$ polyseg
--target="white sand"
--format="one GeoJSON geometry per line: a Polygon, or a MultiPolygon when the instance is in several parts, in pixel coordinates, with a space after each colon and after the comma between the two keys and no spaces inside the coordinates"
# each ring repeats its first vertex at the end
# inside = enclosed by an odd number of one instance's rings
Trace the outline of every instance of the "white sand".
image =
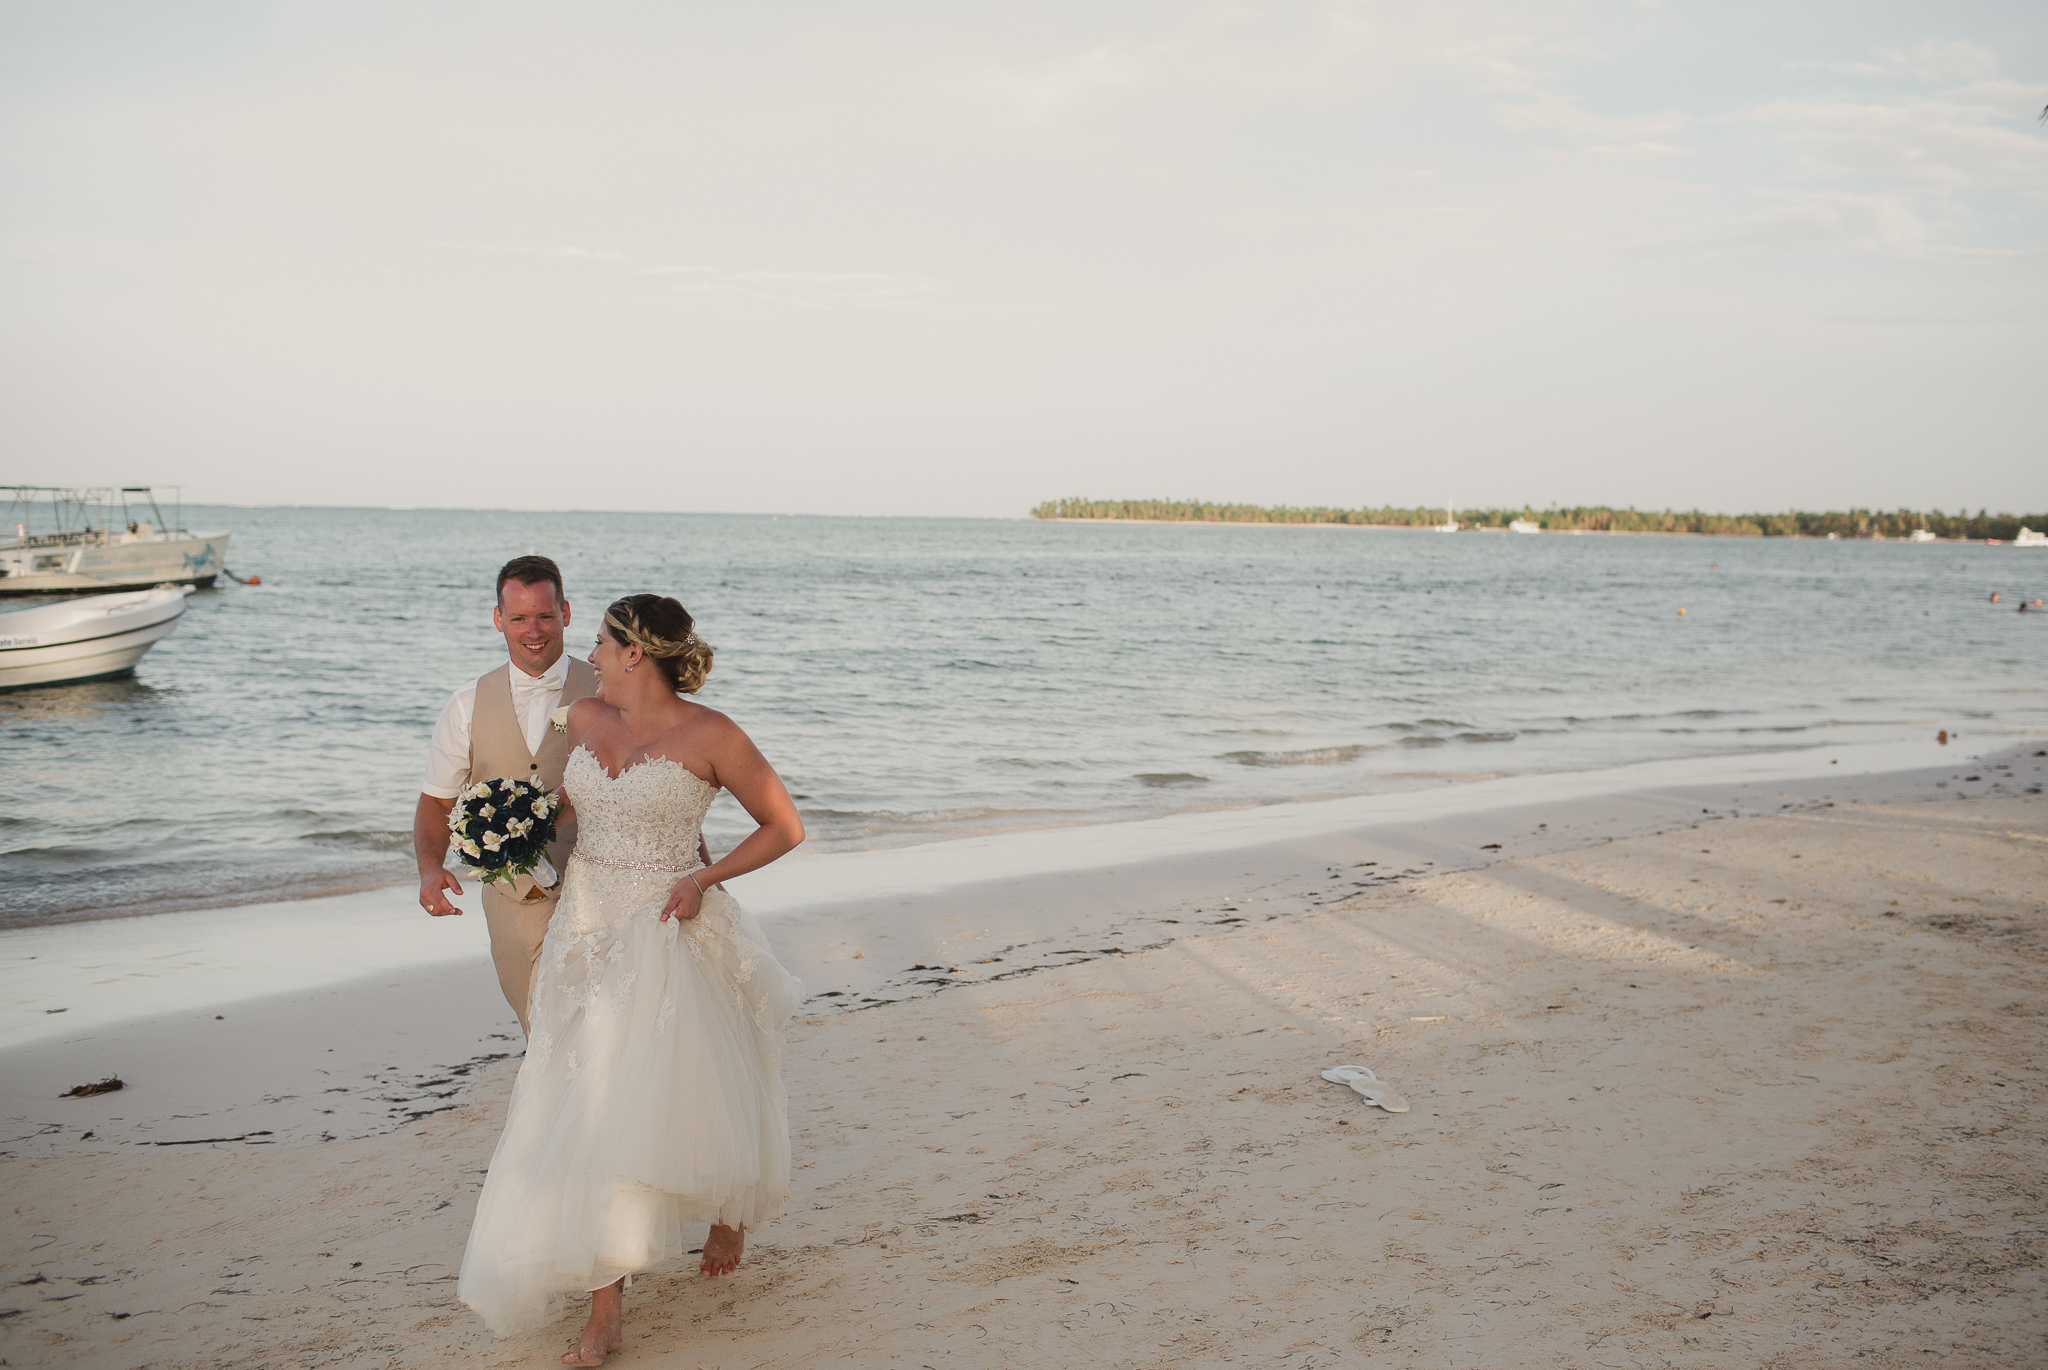
{"type": "MultiPolygon", "coordinates": [[[[1510,860],[1354,890],[1334,838],[1205,899],[1202,915],[1246,918],[1078,964],[803,1020],[789,1052],[800,1192],[792,1214],[760,1234],[740,1275],[713,1285],[681,1272],[643,1278],[630,1296],[627,1366],[1044,1365],[1653,1365],[2033,1364],[2048,1361],[2042,1285],[2044,961],[2048,961],[2048,811],[2032,796],[1938,802],[1845,804],[1734,819],[1659,813],[1664,834],[1558,849],[1499,820],[1510,860]],[[1414,1101],[1406,1116],[1372,1111],[1315,1072],[1347,1059],[1374,1065],[1414,1101]]],[[[514,1063],[503,1061],[463,1106],[396,1131],[319,1145],[141,1147],[7,1160],[7,1257],[0,1349],[11,1365],[543,1365],[570,1332],[495,1343],[451,1297],[452,1278],[514,1063]]],[[[913,955],[987,945],[988,928],[934,915],[913,955]]],[[[1137,930],[1192,911],[1110,909],[1137,930]]],[[[1020,953],[1032,969],[1108,943],[1020,953]]],[[[898,965],[860,990],[878,1000],[906,982],[898,965]]],[[[896,942],[864,923],[862,967],[896,942]]],[[[2041,761],[2005,774],[2038,786],[2041,761]]],[[[78,1101],[83,1119],[123,1098],[78,1101]]],[[[998,929],[1022,909],[983,908],[998,929]]]]}

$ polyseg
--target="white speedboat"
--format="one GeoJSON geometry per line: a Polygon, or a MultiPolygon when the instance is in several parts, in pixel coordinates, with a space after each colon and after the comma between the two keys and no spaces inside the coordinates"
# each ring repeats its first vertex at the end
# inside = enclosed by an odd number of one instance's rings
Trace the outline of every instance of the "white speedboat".
{"type": "Polygon", "coordinates": [[[140,592],[88,596],[0,614],[0,691],[32,685],[90,680],[129,673],[150,647],[173,630],[193,589],[190,585],[164,586],[140,592]]]}
{"type": "Polygon", "coordinates": [[[1541,525],[1531,520],[1515,519],[1509,523],[1508,528],[1511,533],[1520,534],[1540,534],[1542,530],[1541,525]]]}
{"type": "Polygon", "coordinates": [[[0,594],[100,591],[167,584],[211,585],[222,571],[229,533],[193,533],[179,526],[181,510],[167,523],[149,487],[79,489],[0,485],[9,505],[0,535],[0,594]]]}
{"type": "Polygon", "coordinates": [[[2048,533],[2037,531],[2022,525],[2013,541],[2013,545],[2020,546],[2048,546],[2048,533]]]}

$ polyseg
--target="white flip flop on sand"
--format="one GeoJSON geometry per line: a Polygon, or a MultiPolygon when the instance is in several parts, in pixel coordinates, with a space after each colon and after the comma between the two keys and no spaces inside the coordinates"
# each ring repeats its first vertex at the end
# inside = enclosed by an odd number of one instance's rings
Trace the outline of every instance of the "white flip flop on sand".
{"type": "Polygon", "coordinates": [[[1321,1072],[1322,1079],[1346,1085],[1361,1095],[1365,1102],[1395,1113],[1407,1112],[1410,1108],[1408,1101],[1375,1075],[1369,1068],[1353,1065],[1342,1065],[1321,1072]]]}

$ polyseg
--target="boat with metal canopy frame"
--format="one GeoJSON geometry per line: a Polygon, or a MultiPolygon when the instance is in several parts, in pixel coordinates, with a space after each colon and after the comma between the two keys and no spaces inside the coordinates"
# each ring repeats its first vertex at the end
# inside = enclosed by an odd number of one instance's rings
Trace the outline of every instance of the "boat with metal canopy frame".
{"type": "Polygon", "coordinates": [[[53,487],[0,485],[8,505],[0,535],[0,595],[101,591],[168,584],[211,586],[221,572],[230,535],[226,532],[194,533],[183,527],[181,491],[171,520],[165,520],[151,487],[53,487]]]}

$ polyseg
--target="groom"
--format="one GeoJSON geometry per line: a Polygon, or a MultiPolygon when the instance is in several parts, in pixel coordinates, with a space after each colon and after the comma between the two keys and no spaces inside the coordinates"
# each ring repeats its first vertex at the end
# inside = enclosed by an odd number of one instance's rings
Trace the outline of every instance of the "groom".
{"type": "MultiPolygon", "coordinates": [[[[563,635],[571,619],[558,566],[545,556],[521,556],[510,561],[498,572],[493,624],[504,637],[510,660],[454,693],[438,720],[413,828],[422,908],[434,916],[461,914],[446,892],[462,893],[460,882],[444,867],[449,842],[448,817],[463,787],[476,781],[511,777],[560,789],[567,757],[567,733],[550,728],[555,709],[594,693],[597,674],[587,662],[564,654],[563,635]]],[[[526,1030],[530,979],[559,890],[530,889],[522,899],[496,882],[486,882],[483,897],[494,963],[506,998],[526,1030]]],[[[559,872],[570,837],[565,830],[549,848],[549,861],[559,872]]]]}

